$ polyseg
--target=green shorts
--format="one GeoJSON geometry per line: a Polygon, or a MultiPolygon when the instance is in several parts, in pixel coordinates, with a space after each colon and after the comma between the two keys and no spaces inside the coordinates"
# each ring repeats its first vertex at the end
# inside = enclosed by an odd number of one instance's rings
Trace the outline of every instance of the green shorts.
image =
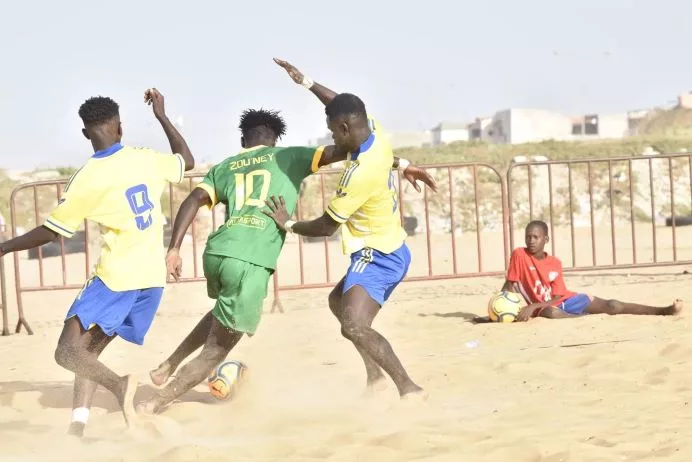
{"type": "Polygon", "coordinates": [[[263,301],[267,295],[268,282],[273,270],[234,258],[207,254],[203,256],[203,269],[207,282],[207,290],[209,298],[216,299],[216,303],[212,311],[213,316],[226,328],[252,335],[256,332],[260,321],[263,309],[263,301]]]}

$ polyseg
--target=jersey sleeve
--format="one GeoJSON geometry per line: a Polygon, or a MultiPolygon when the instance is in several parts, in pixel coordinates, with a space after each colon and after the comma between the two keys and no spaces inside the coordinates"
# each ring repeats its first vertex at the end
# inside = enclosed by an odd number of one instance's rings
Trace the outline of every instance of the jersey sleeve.
{"type": "Polygon", "coordinates": [[[345,223],[370,197],[372,189],[371,185],[376,181],[369,169],[362,167],[358,161],[355,161],[346,168],[341,177],[335,196],[328,206],[326,211],[333,219],[339,223],[345,223]]]}
{"type": "Polygon", "coordinates": [[[551,291],[553,296],[565,296],[568,292],[564,281],[562,265],[560,261],[556,259],[555,271],[557,272],[557,276],[551,285],[551,291]]]}
{"type": "Polygon", "coordinates": [[[185,162],[181,154],[168,154],[157,152],[153,152],[156,167],[162,178],[168,182],[177,184],[182,182],[185,174],[185,162]]]}
{"type": "Polygon", "coordinates": [[[286,148],[287,152],[283,153],[281,152],[277,153],[279,163],[288,163],[287,167],[283,171],[287,171],[291,179],[301,181],[312,173],[316,173],[319,169],[319,164],[326,146],[320,146],[318,147],[294,147],[286,148]]]}
{"type": "Polygon", "coordinates": [[[222,185],[217,185],[217,181],[216,179],[218,170],[217,166],[213,166],[208,172],[200,183],[198,183],[196,187],[201,189],[208,193],[208,194],[211,199],[211,204],[208,209],[212,208],[221,200],[222,192],[216,190],[222,185]]]}
{"type": "Polygon", "coordinates": [[[78,181],[83,178],[77,178],[78,171],[70,180],[58,205],[44,223],[45,227],[66,238],[71,238],[83,222],[93,210],[98,199],[92,188],[88,188],[84,181],[78,181]]]}
{"type": "Polygon", "coordinates": [[[520,261],[522,257],[521,252],[523,252],[523,248],[518,248],[513,251],[511,255],[509,264],[506,279],[511,282],[521,282],[521,278],[522,274],[520,261]]]}

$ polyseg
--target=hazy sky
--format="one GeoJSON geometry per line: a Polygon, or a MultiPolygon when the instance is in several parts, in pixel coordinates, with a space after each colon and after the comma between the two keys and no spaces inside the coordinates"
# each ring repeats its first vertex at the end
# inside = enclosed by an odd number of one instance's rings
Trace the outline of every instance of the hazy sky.
{"type": "Polygon", "coordinates": [[[274,55],[288,59],[313,78],[339,91],[350,91],[364,98],[367,108],[390,129],[426,129],[444,119],[464,121],[508,107],[548,108],[571,114],[621,111],[668,104],[681,92],[692,89],[692,40],[689,33],[692,2],[669,0],[497,0],[493,1],[429,0],[422,2],[361,0],[332,2],[311,0],[205,1],[122,0],[113,2],[78,0],[49,1],[3,0],[0,18],[0,168],[24,168],[81,164],[91,153],[91,146],[81,136],[77,109],[89,95],[108,95],[120,102],[126,143],[167,148],[165,137],[141,98],[146,87],[157,86],[166,96],[169,116],[184,118],[183,132],[198,160],[217,161],[239,149],[238,117],[243,107],[281,108],[289,126],[283,144],[302,144],[326,133],[322,106],[313,96],[293,83],[271,60],[274,55]]]}

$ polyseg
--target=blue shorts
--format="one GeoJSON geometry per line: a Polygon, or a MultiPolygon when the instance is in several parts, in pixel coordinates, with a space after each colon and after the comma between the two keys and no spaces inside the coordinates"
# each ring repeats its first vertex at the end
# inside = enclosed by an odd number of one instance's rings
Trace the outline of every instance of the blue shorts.
{"type": "Polygon", "coordinates": [[[355,286],[359,286],[366,290],[370,297],[382,306],[397,286],[406,276],[411,260],[411,253],[404,243],[400,248],[390,254],[386,254],[371,248],[365,248],[352,254],[350,264],[344,280],[343,293],[355,286]]]}
{"type": "Polygon", "coordinates": [[[161,287],[116,292],[109,289],[100,278],[94,277],[87,282],[67,313],[66,320],[76,316],[85,330],[97,324],[107,336],[117,335],[128,341],[139,345],[143,344],[144,338],[152,323],[162,297],[163,288],[161,287]]]}
{"type": "Polygon", "coordinates": [[[580,293],[568,298],[556,306],[556,307],[569,314],[578,315],[584,314],[586,309],[591,303],[591,299],[587,294],[580,293]]]}

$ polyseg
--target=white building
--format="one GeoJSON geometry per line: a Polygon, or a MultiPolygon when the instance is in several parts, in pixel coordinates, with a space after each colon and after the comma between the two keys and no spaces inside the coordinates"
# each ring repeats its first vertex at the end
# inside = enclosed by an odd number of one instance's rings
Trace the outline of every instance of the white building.
{"type": "Polygon", "coordinates": [[[444,121],[432,129],[432,144],[435,146],[450,143],[456,141],[469,141],[469,129],[467,124],[461,123],[444,121]]]}
{"type": "Polygon", "coordinates": [[[596,114],[573,117],[553,111],[541,109],[527,109],[513,108],[499,111],[491,118],[477,119],[470,127],[470,139],[501,144],[518,144],[550,140],[571,141],[597,139],[619,139],[629,135],[631,122],[628,114],[596,114]]]}
{"type": "Polygon", "coordinates": [[[479,117],[473,122],[468,125],[469,137],[469,141],[486,141],[491,142],[492,130],[489,128],[494,118],[490,117],[479,117]]]}

